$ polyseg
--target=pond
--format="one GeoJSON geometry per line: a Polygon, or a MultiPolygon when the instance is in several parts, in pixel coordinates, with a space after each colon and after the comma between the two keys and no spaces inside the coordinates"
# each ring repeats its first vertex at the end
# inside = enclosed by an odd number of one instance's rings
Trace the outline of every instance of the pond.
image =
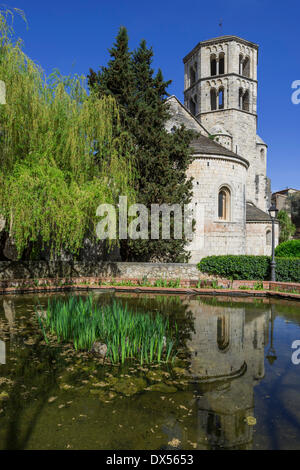
{"type": "Polygon", "coordinates": [[[174,364],[148,365],[127,362],[123,365],[104,365],[103,360],[89,353],[74,351],[70,344],[45,343],[34,314],[36,305],[46,306],[50,297],[67,298],[69,294],[2,296],[0,300],[0,449],[144,449],[148,450],[171,449],[300,449],[300,366],[292,363],[292,343],[300,338],[300,304],[292,301],[247,298],[242,301],[237,298],[120,293],[102,293],[94,291],[93,295],[96,302],[107,305],[116,300],[135,312],[159,312],[177,321],[180,338],[180,351],[174,364]]]}

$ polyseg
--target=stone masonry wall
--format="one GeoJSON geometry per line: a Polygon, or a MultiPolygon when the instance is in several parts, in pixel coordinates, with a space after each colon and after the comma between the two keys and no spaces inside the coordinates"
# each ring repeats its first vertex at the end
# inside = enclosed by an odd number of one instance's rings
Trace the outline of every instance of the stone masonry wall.
{"type": "Polygon", "coordinates": [[[199,280],[200,274],[195,264],[173,263],[137,263],[115,262],[102,262],[98,263],[84,262],[61,262],[55,261],[51,262],[43,261],[11,262],[7,261],[0,261],[0,280],[22,279],[55,278],[88,277],[101,277],[106,278],[111,277],[131,279],[141,279],[146,277],[150,279],[184,279],[199,280]]]}
{"type": "MultiPolygon", "coordinates": [[[[246,223],[246,255],[262,255],[271,256],[271,248],[272,250],[271,241],[271,233],[272,227],[271,223],[246,223]]],[[[275,223],[275,246],[277,246],[279,237],[279,225],[275,223]]]]}
{"type": "Polygon", "coordinates": [[[245,200],[246,166],[237,160],[233,160],[221,157],[209,156],[195,157],[187,172],[188,176],[194,177],[193,186],[193,203],[197,203],[199,209],[199,214],[196,220],[196,230],[194,234],[193,240],[187,248],[191,253],[191,263],[198,263],[202,257],[213,255],[240,254],[245,254],[245,241],[246,237],[245,230],[245,200]],[[222,186],[226,186],[231,191],[231,206],[229,221],[221,221],[218,217],[218,197],[219,191],[222,186]]]}

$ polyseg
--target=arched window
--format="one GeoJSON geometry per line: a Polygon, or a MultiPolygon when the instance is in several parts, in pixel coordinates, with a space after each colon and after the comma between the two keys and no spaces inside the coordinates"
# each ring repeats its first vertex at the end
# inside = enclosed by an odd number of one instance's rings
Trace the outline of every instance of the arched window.
{"type": "Polygon", "coordinates": [[[244,91],[241,87],[239,90],[239,109],[247,111],[249,111],[250,107],[249,91],[247,89],[244,93],[244,91]]]}
{"type": "Polygon", "coordinates": [[[222,187],[219,192],[218,197],[218,215],[219,219],[225,220],[229,220],[230,218],[230,192],[228,188],[224,187],[222,187]]]}
{"type": "Polygon", "coordinates": [[[224,53],[220,53],[219,58],[219,74],[224,74],[225,72],[225,57],[224,53]]]}
{"type": "Polygon", "coordinates": [[[267,246],[271,246],[271,243],[272,239],[271,241],[272,236],[271,234],[271,230],[267,230],[266,235],[266,244],[267,246]]]}
{"type": "Polygon", "coordinates": [[[213,53],[213,56],[212,54],[210,59],[211,71],[211,76],[215,76],[217,73],[217,62],[216,57],[213,53]]]}
{"type": "Polygon", "coordinates": [[[239,90],[239,109],[242,109],[243,107],[243,90],[241,87],[239,90]]]}
{"type": "Polygon", "coordinates": [[[264,149],[261,149],[260,152],[261,162],[264,163],[265,159],[265,154],[264,149]]]}
{"type": "Polygon", "coordinates": [[[194,68],[192,67],[190,67],[190,86],[192,86],[196,81],[196,72],[194,68]]]}
{"type": "Polygon", "coordinates": [[[219,350],[224,351],[228,348],[229,344],[229,319],[227,316],[223,315],[218,317],[217,322],[217,342],[219,350]]]}
{"type": "Polygon", "coordinates": [[[190,98],[189,108],[191,113],[194,115],[196,115],[196,103],[194,99],[192,98],[190,98]]]}
{"type": "Polygon", "coordinates": [[[246,77],[250,77],[250,61],[249,57],[248,58],[247,56],[243,62],[243,66],[242,75],[246,77]]]}
{"type": "Polygon", "coordinates": [[[224,109],[224,88],[220,88],[219,90],[218,97],[218,109],[224,109]]]}
{"type": "Polygon", "coordinates": [[[243,75],[243,57],[241,54],[239,57],[239,74],[242,75],[243,75]]]}
{"type": "Polygon", "coordinates": [[[216,110],[217,108],[217,93],[215,88],[212,88],[210,91],[211,108],[211,110],[216,110]]]}
{"type": "Polygon", "coordinates": [[[246,111],[249,111],[249,91],[247,90],[244,94],[243,96],[242,109],[246,111]]]}

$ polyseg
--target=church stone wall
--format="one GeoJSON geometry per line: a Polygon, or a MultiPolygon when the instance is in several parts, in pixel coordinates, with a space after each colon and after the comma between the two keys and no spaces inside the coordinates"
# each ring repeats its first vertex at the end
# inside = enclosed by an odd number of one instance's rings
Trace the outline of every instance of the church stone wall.
{"type": "MultiPolygon", "coordinates": [[[[272,227],[270,223],[250,223],[252,222],[246,224],[246,255],[262,255],[271,256],[271,248],[272,250],[271,241],[271,233],[272,227]]],[[[279,235],[279,224],[275,223],[275,247],[278,243],[279,235]]]]}
{"type": "Polygon", "coordinates": [[[201,115],[201,121],[204,126],[209,129],[213,127],[216,123],[225,127],[228,132],[232,135],[232,148],[235,153],[242,156],[248,160],[250,164],[247,174],[247,178],[246,199],[252,202],[263,210],[265,210],[265,205],[261,208],[259,204],[260,200],[259,196],[256,192],[257,187],[255,181],[257,170],[256,127],[256,116],[249,113],[235,110],[219,110],[221,111],[205,113],[201,115]]]}
{"type": "Polygon", "coordinates": [[[240,254],[245,254],[245,202],[246,166],[237,160],[224,157],[216,157],[208,156],[195,157],[187,172],[188,177],[192,176],[194,178],[193,185],[193,202],[202,207],[203,217],[198,218],[196,222],[196,231],[192,242],[186,249],[191,252],[190,263],[198,263],[202,257],[213,255],[240,254]],[[229,221],[221,221],[218,217],[218,197],[219,191],[222,186],[226,186],[231,191],[230,206],[230,214],[229,221]]]}

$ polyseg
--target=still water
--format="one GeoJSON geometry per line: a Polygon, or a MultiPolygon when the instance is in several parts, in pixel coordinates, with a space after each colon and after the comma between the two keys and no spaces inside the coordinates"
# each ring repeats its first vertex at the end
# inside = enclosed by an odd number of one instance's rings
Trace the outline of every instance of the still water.
{"type": "Polygon", "coordinates": [[[177,449],[300,449],[300,366],[292,363],[292,343],[300,338],[300,303],[289,301],[259,300],[248,298],[244,300],[195,296],[94,293],[97,302],[107,304],[117,299],[135,311],[144,312],[158,311],[175,319],[180,331],[181,349],[180,358],[174,366],[144,366],[128,364],[124,367],[104,366],[101,360],[89,354],[75,353],[69,345],[46,345],[35,321],[34,309],[37,304],[46,305],[50,295],[2,296],[0,300],[0,449],[177,449]]]}

